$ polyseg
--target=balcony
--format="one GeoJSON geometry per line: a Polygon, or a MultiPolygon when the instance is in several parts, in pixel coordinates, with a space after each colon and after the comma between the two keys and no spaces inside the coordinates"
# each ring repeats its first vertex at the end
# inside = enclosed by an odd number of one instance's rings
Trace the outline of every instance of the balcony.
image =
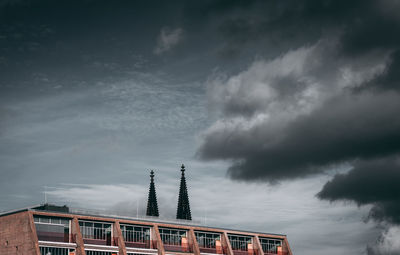
{"type": "Polygon", "coordinates": [[[121,224],[121,230],[125,243],[126,247],[135,248],[146,249],[150,249],[151,247],[155,247],[153,242],[153,246],[152,246],[152,243],[150,239],[150,228],[148,227],[141,226],[127,225],[121,224]]]}
{"type": "Polygon", "coordinates": [[[164,246],[165,251],[172,252],[176,252],[193,253],[193,250],[191,245],[189,244],[187,236],[187,230],[167,229],[160,228],[160,236],[164,246]]]}
{"type": "Polygon", "coordinates": [[[229,241],[231,245],[232,249],[234,255],[259,255],[258,250],[254,248],[253,244],[253,240],[252,237],[246,236],[232,235],[228,235],[229,241]]]}
{"type": "Polygon", "coordinates": [[[217,233],[203,232],[195,231],[195,234],[198,245],[201,253],[225,254],[227,253],[223,251],[223,248],[221,244],[221,234],[217,233]]]}
{"type": "Polygon", "coordinates": [[[35,215],[34,219],[37,236],[39,241],[43,241],[58,242],[68,243],[73,241],[72,235],[70,235],[69,230],[69,220],[67,219],[36,216],[35,215]]]}
{"type": "Polygon", "coordinates": [[[113,226],[109,223],[92,222],[86,221],[79,221],[80,230],[85,244],[102,245],[110,246],[113,245],[112,239],[111,236],[111,226],[113,226]]]}
{"type": "Polygon", "coordinates": [[[285,255],[288,253],[285,251],[283,251],[282,242],[283,241],[279,239],[261,238],[260,237],[260,241],[263,251],[264,255],[285,255]]]}

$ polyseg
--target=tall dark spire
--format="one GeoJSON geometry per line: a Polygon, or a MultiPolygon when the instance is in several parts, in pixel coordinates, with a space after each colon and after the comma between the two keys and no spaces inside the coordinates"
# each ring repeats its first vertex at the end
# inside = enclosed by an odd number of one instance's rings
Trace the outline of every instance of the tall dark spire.
{"type": "Polygon", "coordinates": [[[191,213],[190,209],[189,200],[184,172],[185,172],[185,167],[182,163],[181,169],[182,175],[181,173],[181,178],[179,194],[177,210],[177,217],[175,218],[180,219],[191,220],[191,213]]]}
{"type": "Polygon", "coordinates": [[[154,172],[152,169],[150,175],[151,180],[149,190],[148,200],[146,216],[157,216],[158,218],[159,214],[157,200],[155,187],[154,180],[154,172]]]}

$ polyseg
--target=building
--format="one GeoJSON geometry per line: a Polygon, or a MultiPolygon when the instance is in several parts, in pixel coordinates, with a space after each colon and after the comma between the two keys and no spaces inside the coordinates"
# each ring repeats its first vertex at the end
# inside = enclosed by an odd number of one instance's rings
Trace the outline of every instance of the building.
{"type": "Polygon", "coordinates": [[[160,220],[138,219],[122,217],[101,216],[71,212],[68,207],[61,207],[46,205],[31,207],[0,214],[0,255],[7,255],[128,255],[166,255],[170,254],[195,255],[215,254],[236,255],[268,255],[272,254],[285,255],[292,255],[289,244],[285,235],[269,234],[217,228],[196,225],[189,221],[165,222],[160,220]]]}
{"type": "Polygon", "coordinates": [[[176,221],[163,221],[158,218],[159,214],[154,179],[154,170],[150,174],[150,183],[146,217],[141,219],[128,217],[106,215],[72,210],[66,206],[58,206],[46,204],[7,212],[0,214],[0,255],[170,255],[174,254],[185,255],[292,255],[286,236],[282,235],[233,230],[198,225],[191,221],[191,214],[185,176],[185,168],[182,164],[180,185],[176,221]]]}

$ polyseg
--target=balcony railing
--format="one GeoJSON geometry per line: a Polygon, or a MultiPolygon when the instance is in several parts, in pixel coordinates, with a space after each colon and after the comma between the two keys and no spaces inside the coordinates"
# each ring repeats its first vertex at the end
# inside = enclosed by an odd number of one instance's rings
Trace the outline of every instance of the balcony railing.
{"type": "Polygon", "coordinates": [[[69,253],[75,250],[73,249],[68,248],[52,247],[39,247],[40,253],[42,255],[52,254],[57,255],[68,255],[72,253],[69,253]]]}
{"type": "Polygon", "coordinates": [[[223,254],[223,251],[222,247],[221,242],[218,238],[212,237],[199,236],[197,235],[196,237],[199,247],[201,253],[208,253],[219,254],[223,254]]]}
{"type": "Polygon", "coordinates": [[[260,241],[262,248],[262,249],[265,255],[269,255],[278,254],[278,252],[283,252],[282,249],[282,240],[277,239],[261,238],[260,237],[260,241]]]}
{"type": "Polygon", "coordinates": [[[164,246],[165,251],[174,252],[186,252],[191,253],[194,251],[193,250],[186,237],[178,234],[160,233],[160,236],[164,246]]]}
{"type": "Polygon", "coordinates": [[[88,244],[103,245],[112,245],[111,232],[111,228],[109,227],[106,228],[104,227],[84,226],[80,226],[81,233],[84,240],[84,243],[88,244]]]}
{"type": "Polygon", "coordinates": [[[125,242],[126,247],[139,248],[149,249],[151,248],[151,244],[149,232],[143,231],[125,229],[122,232],[125,242]]]}

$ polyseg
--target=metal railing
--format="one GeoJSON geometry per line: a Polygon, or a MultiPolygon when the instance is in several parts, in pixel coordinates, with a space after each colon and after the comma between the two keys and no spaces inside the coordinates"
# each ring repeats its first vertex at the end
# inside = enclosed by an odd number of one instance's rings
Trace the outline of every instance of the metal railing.
{"type": "Polygon", "coordinates": [[[148,249],[151,248],[150,235],[150,228],[148,227],[129,225],[122,225],[121,223],[121,230],[123,238],[127,247],[140,248],[144,248],[148,249]]]}
{"type": "Polygon", "coordinates": [[[162,241],[164,245],[175,245],[180,246],[182,243],[182,236],[178,234],[160,233],[160,236],[162,241]]]}
{"type": "Polygon", "coordinates": [[[182,241],[182,237],[187,238],[179,234],[161,233],[160,232],[160,236],[164,246],[165,251],[176,252],[192,252],[193,249],[189,243],[183,243],[182,241]]]}
{"type": "Polygon", "coordinates": [[[160,216],[159,217],[142,215],[134,215],[127,213],[118,213],[114,211],[110,210],[90,209],[73,207],[69,207],[70,213],[91,216],[105,216],[114,218],[118,218],[132,220],[148,221],[150,222],[155,221],[163,223],[179,224],[184,225],[191,225],[189,226],[197,225],[201,225],[202,221],[198,219],[187,220],[181,219],[176,219],[160,216]]]}
{"type": "MultiPolygon", "coordinates": [[[[220,241],[220,235],[217,235],[213,237],[201,236],[200,235],[196,233],[196,239],[199,246],[200,252],[205,253],[210,253],[217,254],[218,252],[216,242],[219,241],[220,241]]],[[[219,253],[222,253],[222,247],[221,245],[219,253]]]]}
{"type": "Polygon", "coordinates": [[[241,251],[246,251],[248,250],[248,246],[249,242],[244,240],[233,240],[231,239],[229,240],[232,248],[232,250],[241,251]]]}
{"type": "Polygon", "coordinates": [[[67,248],[49,247],[39,247],[39,248],[41,255],[69,255],[71,250],[72,251],[74,250],[72,249],[67,248]]]}
{"type": "Polygon", "coordinates": [[[116,252],[100,251],[87,250],[85,251],[86,255],[110,255],[117,254],[116,252]]]}
{"type": "Polygon", "coordinates": [[[260,237],[260,241],[264,254],[278,254],[278,247],[282,247],[282,240],[277,239],[261,238],[260,237]]]}
{"type": "Polygon", "coordinates": [[[82,237],[85,239],[92,239],[103,240],[107,240],[107,236],[110,235],[111,232],[109,228],[94,227],[80,226],[81,234],[82,232],[82,237]]]}
{"type": "Polygon", "coordinates": [[[146,243],[147,242],[150,240],[150,236],[148,232],[132,230],[128,230],[124,229],[123,231],[122,229],[122,233],[125,241],[130,242],[146,243]]]}
{"type": "Polygon", "coordinates": [[[261,243],[261,244],[264,254],[277,254],[278,252],[278,247],[282,246],[280,245],[278,245],[270,243],[261,243]]]}
{"type": "Polygon", "coordinates": [[[211,237],[197,236],[196,234],[196,237],[199,247],[206,248],[216,248],[216,241],[219,240],[219,239],[211,237]]]}
{"type": "Polygon", "coordinates": [[[108,228],[85,226],[80,226],[81,233],[84,240],[84,243],[90,244],[101,245],[112,245],[111,240],[111,230],[112,229],[108,228]]]}

